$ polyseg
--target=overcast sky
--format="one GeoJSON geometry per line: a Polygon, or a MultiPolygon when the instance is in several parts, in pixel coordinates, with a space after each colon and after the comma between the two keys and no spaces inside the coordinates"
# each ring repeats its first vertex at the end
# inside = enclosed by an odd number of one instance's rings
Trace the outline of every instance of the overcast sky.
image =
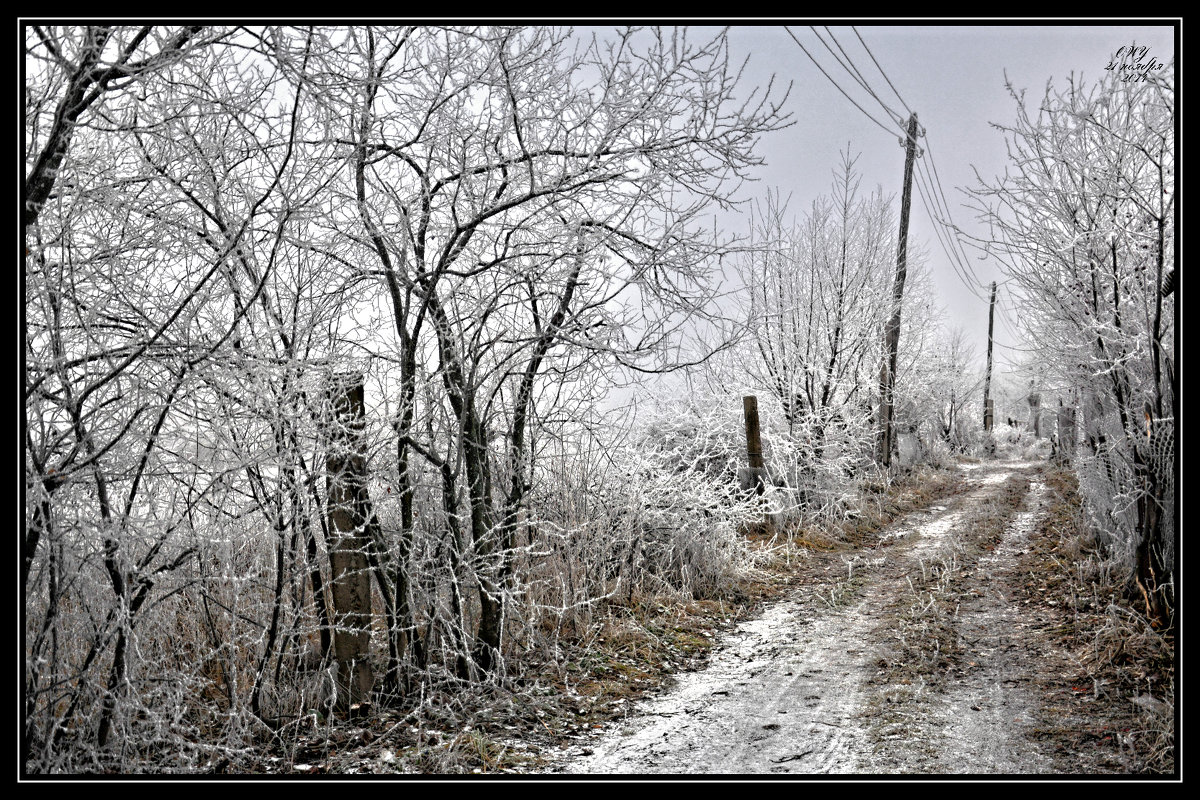
{"type": "MultiPolygon", "coordinates": [[[[1002,135],[989,122],[1012,123],[1016,107],[1004,87],[1005,76],[1035,104],[1042,98],[1048,79],[1061,89],[1072,72],[1090,84],[1100,77],[1117,48],[1135,42],[1164,64],[1174,56],[1174,33],[1169,20],[1158,26],[1090,25],[1029,26],[1009,24],[935,26],[927,25],[855,25],[859,35],[925,130],[926,162],[931,154],[956,223],[980,231],[963,202],[959,187],[976,185],[972,165],[988,179],[1004,170],[1006,153],[1002,135]]],[[[735,24],[731,31],[731,54],[736,60],[749,56],[746,84],[765,83],[773,73],[782,83],[794,82],[787,105],[797,124],[764,138],[761,151],[768,163],[752,193],[762,197],[770,186],[792,195],[791,210],[802,213],[817,196],[828,193],[834,168],[847,144],[862,155],[856,165],[862,176],[861,190],[868,194],[877,184],[898,200],[902,186],[904,153],[899,131],[876,102],[840,67],[806,22],[787,25],[802,45],[864,110],[897,132],[889,133],[867,118],[824,76],[782,25],[735,24]]],[[[967,330],[981,360],[985,351],[987,319],[986,288],[979,289],[980,300],[964,286],[935,236],[933,225],[918,197],[914,194],[910,238],[927,247],[938,300],[953,323],[967,330]]],[[[830,31],[879,97],[903,116],[908,115],[850,26],[830,26],[830,31]]],[[[968,251],[980,284],[1002,279],[994,263],[980,262],[968,251]]],[[[1019,345],[998,315],[996,341],[1002,345],[1019,345]]],[[[999,347],[995,353],[1001,364],[1017,354],[999,347]]],[[[817,27],[828,43],[837,50],[823,27],[817,27]]]]}

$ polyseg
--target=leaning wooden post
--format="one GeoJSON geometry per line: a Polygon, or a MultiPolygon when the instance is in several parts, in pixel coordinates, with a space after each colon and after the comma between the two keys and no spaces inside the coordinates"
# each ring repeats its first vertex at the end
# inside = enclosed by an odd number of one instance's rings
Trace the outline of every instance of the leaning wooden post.
{"type": "Polygon", "coordinates": [[[329,551],[332,574],[334,653],[338,665],[337,708],[344,711],[369,701],[374,680],[369,660],[371,613],[370,575],[367,554],[368,544],[364,511],[368,502],[365,458],[362,437],[365,420],[363,375],[355,373],[334,375],[329,390],[333,413],[326,464],[330,536],[329,551]]]}
{"type": "Polygon", "coordinates": [[[765,468],[762,450],[757,401],[756,396],[744,396],[743,400],[749,470],[749,477],[742,488],[748,488],[752,484],[757,494],[761,496],[764,491],[764,482],[765,468]]]}
{"type": "Polygon", "coordinates": [[[1040,400],[1040,393],[1031,393],[1028,397],[1028,401],[1030,408],[1031,421],[1035,438],[1041,438],[1040,400]]]}
{"type": "Polygon", "coordinates": [[[1076,435],[1075,408],[1061,405],[1057,411],[1057,431],[1060,462],[1065,465],[1070,464],[1074,458],[1076,435]]]}

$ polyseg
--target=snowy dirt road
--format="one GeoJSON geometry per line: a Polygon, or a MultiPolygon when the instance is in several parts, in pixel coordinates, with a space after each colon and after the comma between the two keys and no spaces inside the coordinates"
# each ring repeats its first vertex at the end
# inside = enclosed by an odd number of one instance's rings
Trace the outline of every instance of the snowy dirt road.
{"type": "Polygon", "coordinates": [[[689,774],[864,774],[997,773],[1034,775],[1053,773],[1053,761],[1026,732],[1034,721],[1038,698],[1030,683],[1045,644],[1024,635],[1023,608],[1008,583],[1020,577],[1008,568],[1041,512],[1043,491],[1032,463],[996,462],[965,466],[968,490],[943,506],[936,505],[903,517],[856,553],[820,554],[808,566],[812,576],[756,619],[744,623],[722,641],[703,670],[681,675],[671,691],[636,706],[625,719],[562,753],[551,771],[579,774],[652,773],[689,774]],[[997,542],[966,544],[1015,474],[1033,476],[1018,513],[1009,517],[997,542]],[[946,601],[937,584],[954,579],[956,601],[949,618],[923,613],[922,606],[946,601]],[[957,649],[953,667],[936,650],[952,638],[957,649]],[[929,632],[938,626],[951,629],[949,639],[929,632]]]}

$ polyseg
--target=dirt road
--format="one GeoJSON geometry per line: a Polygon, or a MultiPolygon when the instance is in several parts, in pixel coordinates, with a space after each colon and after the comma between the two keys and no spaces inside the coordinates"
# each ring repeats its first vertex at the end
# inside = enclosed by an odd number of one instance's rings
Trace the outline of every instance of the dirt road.
{"type": "Polygon", "coordinates": [[[1027,731],[1034,724],[1039,697],[1032,682],[1048,644],[1032,635],[1014,586],[1021,578],[1011,566],[1043,508],[1044,487],[1038,482],[1034,463],[994,462],[965,466],[968,489],[953,500],[903,517],[857,553],[814,554],[796,591],[726,637],[703,670],[681,675],[672,691],[633,708],[627,718],[564,753],[555,770],[570,773],[928,774],[932,773],[1051,774],[1053,759],[1027,731]],[[989,536],[986,526],[1003,518],[989,536]]]}

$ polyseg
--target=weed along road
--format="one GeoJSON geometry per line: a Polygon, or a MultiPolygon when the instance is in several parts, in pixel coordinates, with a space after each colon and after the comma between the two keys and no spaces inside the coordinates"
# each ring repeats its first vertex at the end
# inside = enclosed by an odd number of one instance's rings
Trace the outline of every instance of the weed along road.
{"type": "Polygon", "coordinates": [[[798,566],[799,578],[789,596],[737,628],[719,644],[704,669],[682,675],[671,691],[638,705],[600,735],[568,749],[555,769],[571,773],[660,773],[847,774],[958,773],[1051,774],[1057,770],[1049,749],[1031,732],[1039,723],[1041,694],[1032,683],[1053,653],[1016,589],[1022,578],[1015,562],[1028,551],[1027,539],[1045,508],[1038,464],[1019,462],[964,464],[965,491],[901,518],[853,552],[815,553],[798,566]]]}

